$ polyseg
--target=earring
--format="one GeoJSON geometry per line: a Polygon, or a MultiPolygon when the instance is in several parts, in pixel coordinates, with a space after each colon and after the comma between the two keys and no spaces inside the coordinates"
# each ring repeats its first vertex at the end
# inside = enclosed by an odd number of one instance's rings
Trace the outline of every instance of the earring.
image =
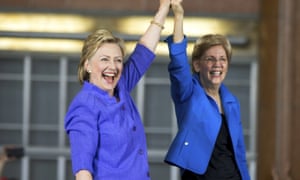
{"type": "Polygon", "coordinates": [[[88,74],[89,73],[93,72],[91,70],[87,70],[88,74]]]}

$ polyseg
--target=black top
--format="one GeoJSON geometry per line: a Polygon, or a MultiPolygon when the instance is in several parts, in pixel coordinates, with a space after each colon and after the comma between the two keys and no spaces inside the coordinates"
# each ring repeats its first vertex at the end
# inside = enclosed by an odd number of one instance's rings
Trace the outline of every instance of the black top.
{"type": "Polygon", "coordinates": [[[222,122],[221,126],[216,142],[211,159],[210,160],[207,170],[204,175],[198,175],[192,172],[186,171],[185,170],[181,179],[196,180],[241,180],[241,177],[235,161],[233,150],[232,143],[226,121],[226,117],[222,114],[222,122]]]}

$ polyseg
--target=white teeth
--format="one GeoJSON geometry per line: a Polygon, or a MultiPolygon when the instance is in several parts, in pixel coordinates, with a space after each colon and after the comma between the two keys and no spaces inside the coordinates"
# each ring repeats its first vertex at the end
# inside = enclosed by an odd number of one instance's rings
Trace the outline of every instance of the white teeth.
{"type": "Polygon", "coordinates": [[[104,73],[105,77],[106,76],[112,77],[115,76],[115,73],[104,73]]]}
{"type": "Polygon", "coordinates": [[[216,75],[221,75],[223,73],[219,71],[214,71],[209,74],[216,75]]]}

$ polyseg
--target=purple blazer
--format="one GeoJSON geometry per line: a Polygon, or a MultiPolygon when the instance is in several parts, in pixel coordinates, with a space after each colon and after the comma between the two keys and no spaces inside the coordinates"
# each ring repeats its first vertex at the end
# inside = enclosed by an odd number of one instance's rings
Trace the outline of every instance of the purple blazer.
{"type": "Polygon", "coordinates": [[[150,180],[145,133],[141,118],[130,94],[131,91],[136,85],[154,60],[155,56],[150,50],[138,43],[136,48],[124,65],[123,73],[119,82],[116,88],[120,101],[118,102],[114,97],[110,97],[107,92],[88,82],[84,82],[82,88],[71,103],[65,118],[65,129],[69,137],[70,143],[73,174],[75,174],[80,170],[87,170],[92,173],[94,180],[104,179],[109,180],[150,180]]]}

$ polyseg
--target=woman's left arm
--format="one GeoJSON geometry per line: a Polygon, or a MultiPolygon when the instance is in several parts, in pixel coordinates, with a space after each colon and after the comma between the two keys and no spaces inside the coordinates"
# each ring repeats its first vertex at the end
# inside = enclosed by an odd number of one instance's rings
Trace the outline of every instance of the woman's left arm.
{"type": "Polygon", "coordinates": [[[244,140],[244,136],[242,128],[242,124],[240,124],[241,129],[239,137],[238,148],[238,159],[240,167],[241,175],[242,175],[242,179],[249,180],[250,180],[249,170],[248,169],[246,153],[247,153],[246,146],[244,140]]]}
{"type": "Polygon", "coordinates": [[[171,0],[160,0],[160,4],[159,8],[150,24],[147,29],[145,33],[142,36],[139,41],[139,43],[143,45],[149,49],[153,52],[155,52],[157,45],[160,39],[161,31],[163,30],[166,17],[167,17],[170,7],[171,0]]]}

